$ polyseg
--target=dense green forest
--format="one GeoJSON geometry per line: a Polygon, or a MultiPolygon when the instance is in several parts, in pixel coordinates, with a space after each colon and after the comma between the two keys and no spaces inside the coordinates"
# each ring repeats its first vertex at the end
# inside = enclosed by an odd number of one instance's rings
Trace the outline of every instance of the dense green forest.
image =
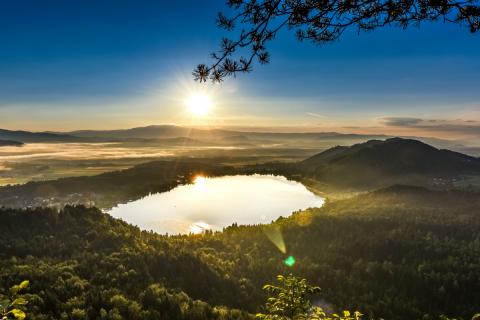
{"type": "Polygon", "coordinates": [[[280,274],[293,273],[321,286],[321,290],[313,302],[335,310],[360,310],[368,317],[392,319],[421,318],[435,318],[442,314],[467,318],[476,312],[480,303],[480,210],[480,198],[478,193],[462,191],[432,191],[417,187],[396,186],[349,199],[329,202],[323,207],[294,213],[291,217],[278,219],[274,224],[280,228],[287,248],[286,254],[279,251],[266,236],[264,226],[230,226],[222,232],[170,237],[146,232],[111,217],[94,208],[68,207],[59,212],[52,209],[17,210],[1,209],[0,217],[0,286],[4,292],[11,286],[24,280],[30,280],[28,291],[32,319],[223,319],[250,319],[255,312],[261,312],[265,296],[262,286],[280,274]],[[290,268],[282,262],[289,255],[296,257],[296,263],[290,268]]]}

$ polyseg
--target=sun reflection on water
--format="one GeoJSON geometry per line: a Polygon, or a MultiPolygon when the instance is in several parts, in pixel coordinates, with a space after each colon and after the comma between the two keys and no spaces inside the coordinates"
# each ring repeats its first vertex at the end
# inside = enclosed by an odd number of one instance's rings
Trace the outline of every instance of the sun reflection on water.
{"type": "Polygon", "coordinates": [[[207,178],[203,176],[196,176],[193,182],[195,187],[202,190],[203,189],[205,189],[207,181],[207,178]]]}
{"type": "MultiPolygon", "coordinates": [[[[192,176],[190,184],[180,186],[168,192],[153,194],[144,198],[115,207],[109,213],[114,216],[135,224],[145,230],[153,230],[160,233],[178,234],[199,233],[209,230],[219,231],[233,223],[240,225],[257,224],[268,224],[281,216],[286,216],[295,211],[312,207],[322,207],[324,199],[315,195],[307,190],[305,186],[282,177],[268,176],[242,176],[210,177],[198,173],[192,176]]],[[[281,229],[267,228],[267,235],[282,253],[287,254],[286,243],[282,243],[281,229]]],[[[300,215],[298,225],[306,225],[310,222],[309,215],[300,215]]]]}

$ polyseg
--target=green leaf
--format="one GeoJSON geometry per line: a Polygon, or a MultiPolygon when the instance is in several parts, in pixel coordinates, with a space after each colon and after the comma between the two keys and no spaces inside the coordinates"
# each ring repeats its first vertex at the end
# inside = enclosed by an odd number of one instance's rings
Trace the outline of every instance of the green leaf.
{"type": "Polygon", "coordinates": [[[19,286],[21,288],[19,289],[24,289],[28,287],[29,285],[29,281],[27,280],[25,280],[21,282],[19,286]]]}
{"type": "Polygon", "coordinates": [[[22,310],[16,309],[14,309],[8,312],[8,314],[12,314],[15,319],[21,320],[25,319],[26,315],[22,310]]]}
{"type": "Polygon", "coordinates": [[[15,285],[10,288],[11,293],[13,296],[17,295],[18,291],[20,290],[20,286],[19,285],[15,285]]]}
{"type": "Polygon", "coordinates": [[[25,305],[27,304],[27,300],[23,298],[17,298],[9,305],[14,307],[19,306],[25,305]]]}
{"type": "Polygon", "coordinates": [[[10,301],[11,300],[4,298],[6,297],[0,296],[0,307],[4,307],[9,305],[10,301]]]}

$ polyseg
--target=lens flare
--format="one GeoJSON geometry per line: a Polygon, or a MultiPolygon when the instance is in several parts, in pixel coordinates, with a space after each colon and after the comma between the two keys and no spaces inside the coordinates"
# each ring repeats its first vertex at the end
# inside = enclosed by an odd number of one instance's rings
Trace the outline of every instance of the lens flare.
{"type": "Polygon", "coordinates": [[[292,256],[290,256],[284,260],[284,264],[289,267],[293,267],[296,261],[294,257],[292,256]]]}
{"type": "Polygon", "coordinates": [[[273,224],[274,225],[269,225],[264,227],[264,232],[267,237],[281,252],[285,254],[287,250],[286,247],[281,230],[280,226],[273,224]]]}

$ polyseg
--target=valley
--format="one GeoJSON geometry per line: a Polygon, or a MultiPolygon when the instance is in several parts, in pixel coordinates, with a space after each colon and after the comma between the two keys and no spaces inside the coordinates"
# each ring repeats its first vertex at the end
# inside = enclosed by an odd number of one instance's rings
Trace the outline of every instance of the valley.
{"type": "MultiPolygon", "coordinates": [[[[35,318],[57,318],[80,309],[84,317],[95,319],[106,313],[126,319],[141,317],[180,319],[253,319],[253,314],[262,310],[259,302],[266,298],[260,287],[278,275],[293,272],[321,286],[322,292],[316,298],[328,310],[360,310],[370,318],[404,319],[409,318],[435,319],[442,314],[469,316],[478,309],[478,295],[470,294],[480,286],[478,262],[480,258],[478,213],[480,209],[480,160],[476,157],[435,147],[413,139],[390,138],[355,142],[349,145],[328,147],[318,153],[315,148],[297,149],[266,147],[259,149],[223,148],[197,148],[166,155],[137,156],[139,151],[148,154],[144,141],[140,147],[132,147],[139,142],[95,142],[100,160],[96,160],[90,144],[78,143],[66,146],[55,143],[59,150],[51,156],[62,162],[70,162],[68,155],[74,151],[72,165],[109,162],[112,167],[104,166],[105,172],[49,179],[0,187],[0,283],[9,284],[26,278],[33,284],[30,290],[32,313],[35,318]],[[277,180],[303,190],[276,194],[274,185],[255,187],[255,178],[277,180]],[[233,178],[254,180],[240,183],[242,191],[234,187],[233,178]],[[108,157],[109,152],[127,155],[115,161],[108,157]],[[190,195],[171,199],[180,189],[190,195]],[[208,181],[227,181],[216,189],[208,181]],[[161,196],[167,202],[149,202],[161,196]],[[289,211],[289,196],[296,201],[289,211]],[[201,190],[212,190],[212,199],[201,190]],[[115,219],[106,211],[127,221],[115,219]]],[[[157,152],[169,152],[177,147],[150,147],[157,152]]],[[[43,157],[40,150],[36,161],[56,162],[43,157]]]]}
{"type": "MultiPolygon", "coordinates": [[[[275,150],[270,150],[264,155],[250,156],[242,156],[229,149],[230,156],[222,155],[223,151],[216,151],[215,156],[166,157],[165,160],[148,161],[149,157],[141,159],[145,162],[135,165],[136,161],[128,160],[128,155],[115,167],[121,169],[96,175],[92,172],[89,176],[69,177],[43,181],[32,181],[25,184],[0,187],[0,205],[20,208],[42,206],[51,206],[60,208],[67,204],[93,205],[105,209],[137,199],[152,193],[169,191],[179,185],[192,183],[196,176],[216,177],[230,175],[253,174],[270,174],[283,176],[303,183],[319,194],[334,198],[398,184],[421,186],[434,189],[469,188],[479,188],[480,160],[472,156],[433,147],[417,140],[396,138],[384,140],[372,140],[347,147],[334,147],[301,160],[286,155],[272,154],[275,150]]],[[[89,155],[81,149],[77,154],[89,155]]],[[[295,150],[287,150],[292,154],[295,150]]]]}
{"type": "MultiPolygon", "coordinates": [[[[0,185],[22,184],[31,181],[43,181],[66,177],[94,175],[106,172],[130,168],[136,165],[150,161],[189,158],[211,159],[229,165],[238,166],[271,162],[298,162],[325,150],[340,145],[350,145],[374,139],[386,139],[390,136],[378,135],[344,134],[332,132],[322,133],[297,133],[253,132],[212,129],[199,129],[178,126],[160,125],[121,130],[101,131],[88,130],[58,133],[0,130],[0,139],[12,139],[19,142],[15,146],[9,145],[0,148],[0,185]]],[[[446,148],[476,156],[480,156],[480,149],[465,142],[428,138],[420,139],[439,148],[446,148]]]]}

